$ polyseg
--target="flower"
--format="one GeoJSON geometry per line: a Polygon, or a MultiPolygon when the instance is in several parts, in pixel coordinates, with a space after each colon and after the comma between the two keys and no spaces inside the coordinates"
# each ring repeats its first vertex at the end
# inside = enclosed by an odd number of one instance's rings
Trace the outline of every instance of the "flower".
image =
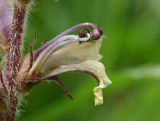
{"type": "Polygon", "coordinates": [[[95,25],[91,23],[83,23],[72,27],[59,35],[53,39],[49,41],[40,48],[34,51],[30,54],[31,56],[28,55],[25,59],[23,63],[18,77],[20,82],[26,80],[37,80],[37,81],[41,80],[52,79],[59,74],[69,71],[76,71],[88,73],[93,76],[95,77],[98,82],[98,86],[94,88],[95,101],[95,105],[103,104],[102,89],[107,86],[112,83],[111,82],[105,72],[105,68],[103,64],[99,62],[102,57],[99,53],[99,50],[101,46],[101,44],[103,40],[102,31],[95,25]],[[81,31],[80,29],[78,34],[69,34],[72,32],[79,29],[83,28],[81,31]],[[31,60],[35,60],[32,63],[31,60]]]}

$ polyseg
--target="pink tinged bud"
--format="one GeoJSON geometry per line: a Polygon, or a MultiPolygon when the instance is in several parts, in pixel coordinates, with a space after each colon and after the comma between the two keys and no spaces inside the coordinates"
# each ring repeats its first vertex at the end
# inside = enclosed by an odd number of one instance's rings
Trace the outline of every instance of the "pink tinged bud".
{"type": "Polygon", "coordinates": [[[8,37],[9,35],[9,25],[11,20],[11,16],[9,11],[9,7],[6,0],[0,0],[0,31],[3,35],[4,37],[8,37]]]}

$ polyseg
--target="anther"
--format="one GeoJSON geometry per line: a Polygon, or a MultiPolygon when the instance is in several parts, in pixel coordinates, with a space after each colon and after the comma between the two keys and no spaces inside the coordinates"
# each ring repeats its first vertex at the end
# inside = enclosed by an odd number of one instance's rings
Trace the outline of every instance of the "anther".
{"type": "Polygon", "coordinates": [[[86,38],[87,36],[88,31],[84,30],[80,30],[79,33],[79,37],[82,38],[86,38]]]}

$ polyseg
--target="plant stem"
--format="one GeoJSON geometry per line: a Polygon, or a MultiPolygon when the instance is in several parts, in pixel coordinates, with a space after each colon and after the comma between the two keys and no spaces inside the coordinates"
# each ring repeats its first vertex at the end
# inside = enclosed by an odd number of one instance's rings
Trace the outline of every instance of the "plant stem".
{"type": "Polygon", "coordinates": [[[8,47],[6,65],[5,78],[5,82],[7,89],[8,94],[7,97],[6,102],[7,106],[6,110],[4,110],[1,112],[0,113],[0,120],[5,121],[14,121],[16,109],[17,109],[18,97],[18,88],[16,82],[16,77],[18,72],[20,68],[21,49],[21,44],[22,36],[24,21],[25,17],[26,5],[21,5],[17,0],[14,5],[14,11],[11,28],[10,32],[9,43],[8,47]]]}

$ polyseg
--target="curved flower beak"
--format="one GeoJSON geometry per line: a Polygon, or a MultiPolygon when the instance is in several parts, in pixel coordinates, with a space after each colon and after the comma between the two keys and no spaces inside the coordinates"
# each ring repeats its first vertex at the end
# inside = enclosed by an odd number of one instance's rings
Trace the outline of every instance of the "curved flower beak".
{"type": "Polygon", "coordinates": [[[111,82],[105,72],[105,68],[102,63],[98,62],[102,57],[99,53],[100,48],[103,40],[103,37],[99,29],[99,28],[94,25],[95,28],[87,31],[83,30],[78,33],[80,34],[70,35],[63,35],[63,32],[61,37],[59,36],[55,38],[53,42],[51,39],[51,41],[34,52],[33,53],[35,59],[34,60],[33,64],[29,70],[28,69],[28,74],[27,78],[33,80],[35,79],[40,80],[50,79],[50,78],[62,73],[69,71],[78,71],[88,73],[95,77],[98,82],[98,87],[94,88],[95,101],[95,105],[103,104],[102,89],[107,86],[112,83],[111,82]]]}

